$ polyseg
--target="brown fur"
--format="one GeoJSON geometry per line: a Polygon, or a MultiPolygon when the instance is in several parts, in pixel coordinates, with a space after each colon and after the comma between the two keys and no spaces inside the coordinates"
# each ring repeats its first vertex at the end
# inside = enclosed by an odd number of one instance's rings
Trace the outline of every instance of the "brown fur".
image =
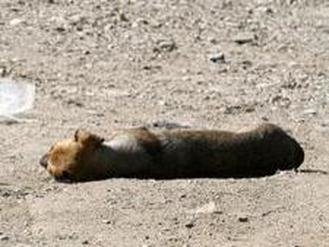
{"type": "Polygon", "coordinates": [[[260,176],[273,174],[278,170],[296,169],[301,165],[304,159],[304,152],[300,145],[280,128],[272,124],[264,124],[253,130],[239,133],[211,130],[191,130],[187,129],[165,130],[150,130],[146,128],[139,128],[116,131],[111,137],[108,142],[104,143],[104,139],[79,129],[75,134],[74,138],[61,141],[54,144],[48,152],[41,158],[40,162],[56,179],[75,181],[82,181],[103,179],[113,177],[162,178],[213,177],[241,177],[260,176]]]}

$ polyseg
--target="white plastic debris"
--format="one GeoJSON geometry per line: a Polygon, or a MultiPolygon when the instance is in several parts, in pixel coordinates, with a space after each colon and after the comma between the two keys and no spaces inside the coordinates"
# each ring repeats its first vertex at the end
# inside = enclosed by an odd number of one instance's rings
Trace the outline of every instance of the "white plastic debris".
{"type": "Polygon", "coordinates": [[[34,100],[35,96],[35,84],[24,81],[16,81],[12,79],[8,78],[0,78],[0,117],[9,120],[21,121],[21,119],[17,118],[15,115],[23,112],[33,107],[34,100]]]}

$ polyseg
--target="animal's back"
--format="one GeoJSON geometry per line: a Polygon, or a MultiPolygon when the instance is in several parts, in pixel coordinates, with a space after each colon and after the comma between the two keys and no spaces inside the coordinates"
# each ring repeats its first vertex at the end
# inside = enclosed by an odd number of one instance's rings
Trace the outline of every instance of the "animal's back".
{"type": "Polygon", "coordinates": [[[161,146],[161,152],[157,155],[155,169],[160,176],[177,177],[226,177],[255,176],[272,174],[278,169],[282,170],[296,168],[303,162],[304,156],[303,150],[297,142],[276,125],[270,124],[264,124],[253,130],[241,133],[211,130],[175,130],[165,131],[157,135],[160,140],[161,146]]]}

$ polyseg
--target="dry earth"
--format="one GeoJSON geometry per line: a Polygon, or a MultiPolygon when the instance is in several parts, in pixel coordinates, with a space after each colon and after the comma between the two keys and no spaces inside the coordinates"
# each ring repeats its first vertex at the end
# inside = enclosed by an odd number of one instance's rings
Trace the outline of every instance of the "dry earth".
{"type": "Polygon", "coordinates": [[[329,174],[329,145],[329,1],[322,0],[203,0],[121,0],[0,0],[0,76],[33,81],[37,87],[35,107],[23,116],[31,120],[23,123],[0,123],[0,246],[296,246],[329,246],[329,174]],[[77,184],[63,184],[54,182],[38,164],[39,158],[55,140],[72,135],[76,128],[82,127],[105,136],[116,128],[136,126],[163,120],[203,128],[235,130],[267,121],[276,123],[288,130],[300,141],[306,152],[306,160],[301,168],[319,172],[297,173],[283,172],[270,177],[255,179],[188,179],[164,181],[125,179],[111,179],[103,181],[77,184]]]}

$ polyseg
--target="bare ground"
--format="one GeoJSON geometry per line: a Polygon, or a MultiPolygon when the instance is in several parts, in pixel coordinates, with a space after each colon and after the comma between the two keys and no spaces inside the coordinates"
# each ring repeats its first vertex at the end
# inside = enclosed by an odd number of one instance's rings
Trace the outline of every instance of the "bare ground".
{"type": "Polygon", "coordinates": [[[0,246],[297,246],[329,246],[329,175],[329,145],[329,3],[325,0],[257,0],[245,1],[129,0],[118,1],[64,0],[0,0],[0,76],[35,81],[37,88],[36,106],[24,116],[32,121],[16,124],[0,123],[0,246]],[[162,120],[203,128],[235,130],[267,121],[275,123],[290,131],[301,143],[307,155],[302,168],[320,172],[305,173],[283,172],[270,177],[255,179],[206,179],[158,180],[110,179],[105,181],[75,184],[55,183],[38,164],[39,158],[55,140],[72,135],[76,128],[82,127],[104,136],[116,128],[138,126],[162,120]]]}

